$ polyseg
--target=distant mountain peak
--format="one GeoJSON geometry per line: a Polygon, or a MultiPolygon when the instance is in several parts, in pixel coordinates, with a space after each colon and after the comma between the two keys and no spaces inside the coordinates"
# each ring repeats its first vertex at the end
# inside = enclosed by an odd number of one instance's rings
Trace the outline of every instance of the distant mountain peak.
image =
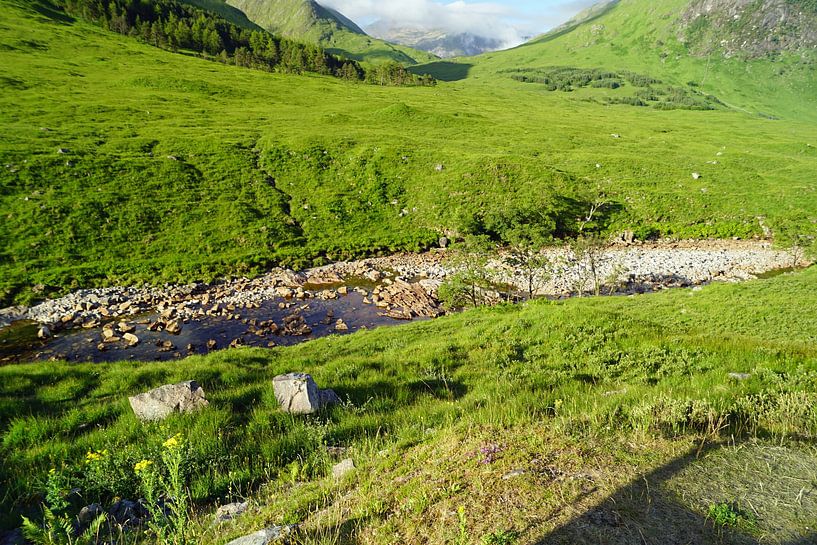
{"type": "Polygon", "coordinates": [[[328,19],[334,21],[340,27],[357,34],[366,35],[365,31],[350,19],[338,11],[320,4],[314,1],[309,0],[309,3],[313,6],[313,10],[319,18],[328,19]]]}
{"type": "Polygon", "coordinates": [[[378,38],[432,53],[443,58],[448,58],[462,56],[474,56],[485,52],[500,50],[506,45],[501,39],[480,36],[469,32],[451,32],[441,29],[431,29],[403,26],[393,22],[380,20],[366,27],[368,33],[378,38]]]}

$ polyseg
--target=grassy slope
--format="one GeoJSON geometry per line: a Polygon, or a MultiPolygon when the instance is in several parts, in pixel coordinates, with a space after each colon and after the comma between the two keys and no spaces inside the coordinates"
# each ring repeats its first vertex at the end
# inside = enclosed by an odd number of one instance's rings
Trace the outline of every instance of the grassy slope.
{"type": "Polygon", "coordinates": [[[0,59],[5,69],[0,84],[0,209],[0,300],[27,299],[29,286],[40,283],[61,288],[98,283],[204,279],[231,272],[250,273],[276,262],[303,264],[320,255],[336,258],[368,252],[418,248],[434,242],[441,231],[461,228],[461,219],[487,209],[505,209],[558,196],[581,198],[603,188],[621,207],[611,218],[611,231],[634,227],[656,228],[662,234],[689,237],[760,235],[759,215],[776,231],[790,225],[801,231],[812,229],[817,192],[812,175],[817,165],[817,130],[812,122],[793,120],[771,121],[735,112],[664,112],[626,106],[606,107],[502,79],[479,79],[427,88],[385,88],[347,84],[328,78],[271,74],[225,66],[159,50],[78,22],[61,22],[31,10],[31,4],[3,0],[0,59]],[[693,170],[704,176],[693,181],[693,170]]]}
{"type": "Polygon", "coordinates": [[[253,30],[260,30],[261,27],[250,21],[242,11],[230,5],[224,0],[185,0],[185,2],[201,8],[218,14],[225,19],[240,27],[247,28],[253,30]]]}
{"type": "Polygon", "coordinates": [[[437,57],[428,53],[373,38],[367,35],[350,21],[312,2],[301,0],[231,0],[230,4],[242,10],[251,20],[274,33],[293,39],[303,40],[319,44],[331,52],[351,59],[374,64],[390,61],[394,61],[408,65],[429,62],[437,57]]]}
{"type": "Polygon", "coordinates": [[[52,466],[66,472],[89,500],[134,495],[133,463],[156,455],[164,438],[181,431],[190,445],[191,493],[199,501],[230,500],[252,492],[262,507],[235,526],[213,530],[202,516],[203,543],[218,543],[262,525],[301,522],[323,537],[351,531],[361,543],[439,543],[456,541],[458,507],[465,507],[470,544],[493,531],[512,529],[521,532],[520,543],[610,539],[609,543],[639,543],[664,538],[671,542],[730,543],[798,543],[815,524],[814,463],[817,453],[801,441],[817,439],[817,318],[804,310],[817,306],[817,269],[767,280],[627,298],[576,299],[560,303],[541,302],[468,312],[434,321],[320,340],[291,348],[229,351],[173,363],[83,365],[56,363],[0,367],[0,403],[2,510],[25,507],[52,466]],[[172,418],[162,425],[138,425],[129,409],[126,396],[156,385],[193,378],[202,382],[212,405],[200,414],[172,418]],[[334,388],[348,403],[316,418],[295,418],[279,413],[269,382],[274,375],[295,370],[311,372],[321,386],[334,388]],[[757,509],[754,524],[721,538],[704,520],[710,503],[722,501],[757,509]],[[361,472],[340,483],[325,479],[333,461],[324,446],[348,447],[361,472]],[[111,453],[97,468],[84,464],[85,452],[106,449],[111,453]],[[499,446],[495,461],[483,463],[479,448],[499,446]],[[501,477],[516,468],[527,474],[509,482],[501,477]],[[747,381],[729,379],[729,372],[752,373],[747,381]],[[715,446],[731,437],[736,449],[715,446]],[[695,456],[704,440],[714,447],[695,456]]]}
{"type": "Polygon", "coordinates": [[[529,67],[570,66],[616,70],[628,70],[660,78],[678,85],[695,82],[701,90],[713,94],[736,109],[779,117],[817,119],[814,99],[817,95],[817,72],[814,52],[806,52],[802,57],[790,54],[770,59],[745,60],[738,58],[726,59],[716,54],[705,57],[693,56],[680,41],[679,16],[689,2],[685,0],[670,0],[659,2],[644,0],[622,0],[619,4],[584,23],[560,32],[545,35],[513,50],[489,54],[467,61],[477,63],[471,72],[475,77],[486,78],[501,70],[529,67]]]}

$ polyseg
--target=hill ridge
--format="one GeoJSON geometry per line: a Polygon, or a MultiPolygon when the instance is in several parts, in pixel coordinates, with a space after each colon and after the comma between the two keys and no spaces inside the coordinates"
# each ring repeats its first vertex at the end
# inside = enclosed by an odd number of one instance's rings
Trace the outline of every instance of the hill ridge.
{"type": "Polygon", "coordinates": [[[374,63],[393,61],[406,65],[412,65],[437,59],[434,55],[374,38],[365,33],[359,26],[337,10],[323,6],[313,0],[227,0],[230,5],[242,11],[254,23],[274,33],[288,38],[310,42],[320,45],[333,53],[359,61],[374,63]]]}
{"type": "Polygon", "coordinates": [[[817,110],[811,102],[817,97],[817,10],[806,0],[667,0],[658,3],[645,0],[612,0],[597,4],[560,27],[514,49],[475,57],[469,75],[481,79],[522,70],[560,68],[620,72],[629,71],[709,95],[713,95],[738,109],[768,118],[814,116],[817,110]]]}

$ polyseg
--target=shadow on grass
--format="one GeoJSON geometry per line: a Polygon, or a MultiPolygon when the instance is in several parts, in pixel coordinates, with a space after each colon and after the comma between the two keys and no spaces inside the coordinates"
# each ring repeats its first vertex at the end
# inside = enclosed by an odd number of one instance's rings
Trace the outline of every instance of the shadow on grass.
{"type": "Polygon", "coordinates": [[[467,78],[473,65],[473,64],[440,61],[419,65],[409,67],[408,70],[417,75],[430,75],[440,81],[448,82],[459,81],[467,78]]]}
{"type": "Polygon", "coordinates": [[[343,399],[348,399],[356,405],[361,406],[371,399],[382,399],[393,400],[401,405],[406,406],[421,396],[429,396],[435,399],[451,401],[459,399],[467,393],[467,386],[462,382],[438,378],[425,378],[401,385],[383,381],[370,382],[359,386],[346,387],[342,386],[335,388],[335,392],[343,399]],[[408,390],[409,399],[404,401],[405,388],[408,390]]]}
{"type": "Polygon", "coordinates": [[[73,23],[75,19],[67,14],[54,4],[47,0],[35,0],[21,1],[19,0],[14,3],[26,9],[30,9],[56,23],[69,24],[73,23]]]}
{"type": "Polygon", "coordinates": [[[351,518],[337,525],[328,525],[318,529],[306,530],[302,530],[299,535],[300,539],[297,543],[323,543],[341,545],[350,545],[359,543],[357,536],[360,528],[373,517],[368,516],[366,517],[351,518]]]}
{"type": "Polygon", "coordinates": [[[696,449],[653,471],[634,480],[608,497],[601,503],[551,532],[537,541],[535,545],[645,545],[649,544],[674,545],[759,545],[763,543],[778,543],[782,545],[817,545],[817,534],[811,530],[809,534],[791,540],[771,541],[767,539],[760,541],[739,523],[737,527],[717,527],[712,520],[692,511],[677,498],[665,485],[706,453],[723,446],[719,444],[712,444],[700,452],[696,449]]]}

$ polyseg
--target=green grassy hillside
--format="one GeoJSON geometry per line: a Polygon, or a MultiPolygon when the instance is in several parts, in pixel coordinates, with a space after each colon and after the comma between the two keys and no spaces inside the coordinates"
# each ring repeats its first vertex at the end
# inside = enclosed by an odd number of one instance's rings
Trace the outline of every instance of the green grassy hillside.
{"type": "Polygon", "coordinates": [[[809,442],[817,438],[817,318],[807,310],[817,306],[817,269],[769,280],[626,298],[576,299],[558,303],[544,301],[468,312],[429,322],[323,339],[290,348],[233,350],[171,363],[66,364],[48,363],[0,367],[0,513],[0,525],[15,527],[18,513],[33,513],[53,467],[63,489],[80,488],[84,504],[140,495],[134,465],[147,458],[161,467],[162,442],[180,432],[183,444],[184,476],[200,516],[190,529],[201,544],[216,544],[272,524],[304,524],[303,543],[344,544],[419,543],[660,543],[804,545],[814,538],[816,452],[809,442]],[[125,397],[158,385],[192,379],[200,381],[211,405],[198,414],[173,417],[161,424],[139,424],[125,397]],[[320,386],[334,388],[346,403],[314,417],[294,417],[281,412],[271,390],[272,376],[291,371],[311,372],[320,386]],[[214,527],[209,517],[216,503],[249,498],[259,507],[235,523],[214,527]],[[709,513],[715,503],[741,515],[724,527],[715,527],[709,513]],[[339,481],[331,478],[331,465],[350,456],[359,470],[339,481]],[[482,541],[503,532],[515,535],[512,541],[482,541]],[[741,381],[728,373],[747,373],[741,381]]]}
{"type": "Polygon", "coordinates": [[[687,89],[714,95],[734,109],[764,116],[817,119],[817,54],[815,50],[817,15],[807,11],[801,18],[795,17],[803,8],[789,2],[790,22],[776,26],[762,27],[760,22],[780,16],[778,3],[770,2],[743,3],[738,11],[731,2],[715,2],[710,16],[695,17],[701,11],[700,2],[677,0],[654,2],[646,0],[623,0],[604,4],[573,22],[513,50],[489,54],[465,62],[476,63],[470,75],[484,79],[521,69],[542,69],[556,66],[586,68],[616,71],[627,70],[662,80],[687,89]]]}
{"type": "Polygon", "coordinates": [[[234,273],[250,274],[276,263],[297,265],[376,252],[420,249],[434,243],[441,232],[473,229],[474,218],[532,205],[551,208],[567,229],[602,190],[614,202],[604,219],[610,232],[633,228],[640,236],[721,237],[763,235],[759,217],[775,232],[809,233],[814,227],[817,193],[812,175],[817,167],[817,129],[809,120],[768,120],[725,107],[710,111],[673,110],[601,104],[580,96],[588,88],[571,93],[555,92],[508,78],[470,80],[427,88],[385,88],[347,83],[324,77],[272,74],[223,65],[160,50],[64,16],[42,4],[3,0],[4,17],[0,24],[0,59],[5,69],[0,81],[0,209],[0,302],[29,299],[31,285],[45,284],[47,293],[99,283],[184,281],[234,273]]]}
{"type": "Polygon", "coordinates": [[[393,61],[408,65],[428,62],[436,58],[434,55],[407,47],[389,43],[366,35],[364,31],[344,16],[311,0],[229,0],[230,4],[243,11],[252,21],[276,34],[290,38],[316,43],[333,53],[351,59],[375,64],[389,61],[393,61]]]}
{"type": "MultiPolygon", "coordinates": [[[[18,527],[25,515],[41,521],[43,501],[70,518],[85,504],[151,496],[149,479],[174,509],[190,498],[192,520],[171,528],[172,537],[106,527],[115,543],[216,545],[272,524],[301,524],[297,544],[408,544],[505,545],[689,543],[708,545],[812,545],[817,527],[817,315],[816,268],[764,280],[639,296],[541,301],[479,309],[439,319],[318,340],[289,348],[229,350],[169,363],[78,364],[57,361],[0,367],[0,530],[18,527]],[[211,405],[199,413],[173,416],[161,424],[140,424],[129,409],[127,395],[190,378],[202,383],[211,405]],[[275,374],[305,370],[345,402],[310,418],[281,413],[270,384],[275,374]],[[215,505],[248,498],[252,509],[236,522],[212,525],[215,505]],[[331,467],[350,457],[358,469],[336,480],[331,467]],[[166,484],[176,460],[177,490],[166,484]]],[[[817,142],[811,57],[786,54],[737,59],[710,52],[713,19],[688,49],[676,39],[686,2],[628,0],[518,49],[465,62],[433,65],[451,81],[432,87],[380,87],[323,76],[274,73],[217,63],[183,52],[166,51],[70,17],[47,0],[0,0],[0,306],[91,285],[199,281],[232,274],[255,274],[277,264],[300,266],[361,255],[428,248],[443,234],[488,233],[501,243],[510,219],[535,209],[553,223],[553,237],[575,235],[577,219],[600,197],[609,203],[594,217],[607,235],[630,229],[639,237],[762,237],[770,230],[778,244],[817,234],[817,142]]]]}
{"type": "Polygon", "coordinates": [[[224,0],[185,0],[187,3],[218,14],[220,16],[238,26],[252,30],[260,30],[261,27],[250,21],[242,11],[230,5],[224,0]]]}

